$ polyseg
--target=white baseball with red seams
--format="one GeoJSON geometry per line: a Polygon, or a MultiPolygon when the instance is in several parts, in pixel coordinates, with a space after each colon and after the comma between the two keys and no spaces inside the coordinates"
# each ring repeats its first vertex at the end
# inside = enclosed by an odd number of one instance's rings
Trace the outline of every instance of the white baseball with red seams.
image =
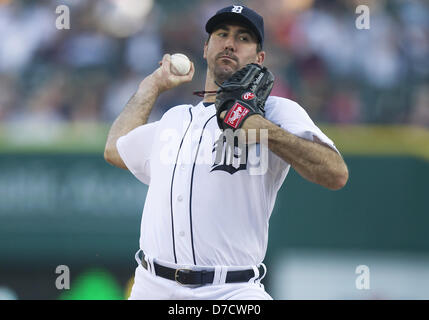
{"type": "Polygon", "coordinates": [[[189,73],[191,67],[191,63],[189,59],[186,55],[180,53],[176,53],[176,54],[171,55],[171,64],[170,66],[171,72],[177,75],[185,75],[189,73]]]}

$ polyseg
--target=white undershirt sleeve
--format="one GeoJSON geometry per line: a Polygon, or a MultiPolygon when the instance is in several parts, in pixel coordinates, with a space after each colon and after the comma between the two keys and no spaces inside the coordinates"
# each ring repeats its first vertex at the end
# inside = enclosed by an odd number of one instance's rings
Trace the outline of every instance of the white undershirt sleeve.
{"type": "Polygon", "coordinates": [[[117,141],[117,149],[122,159],[129,170],[136,178],[145,184],[149,185],[151,176],[150,171],[150,161],[151,157],[153,140],[154,140],[158,121],[137,127],[124,136],[120,137],[117,141]]]}

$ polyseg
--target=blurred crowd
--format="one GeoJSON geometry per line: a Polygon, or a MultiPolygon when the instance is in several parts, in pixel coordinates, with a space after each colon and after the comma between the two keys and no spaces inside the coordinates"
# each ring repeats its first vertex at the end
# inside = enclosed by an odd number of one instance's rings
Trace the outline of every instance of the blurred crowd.
{"type": "Polygon", "coordinates": [[[0,123],[29,123],[110,122],[114,120],[133,93],[142,79],[156,69],[163,54],[180,52],[189,56],[197,68],[193,82],[163,94],[158,101],[151,118],[156,120],[170,107],[183,103],[196,103],[201,99],[191,94],[195,90],[203,90],[206,66],[203,56],[203,45],[207,37],[204,26],[208,18],[224,6],[243,3],[261,13],[265,19],[265,37],[266,65],[277,76],[272,94],[293,99],[303,106],[314,120],[320,122],[345,124],[376,123],[429,125],[429,3],[424,0],[394,0],[390,1],[370,0],[290,0],[240,1],[208,0],[204,1],[130,0],[50,0],[44,1],[0,0],[0,123]],[[370,10],[369,29],[358,29],[355,22],[359,15],[355,8],[361,4],[367,5],[370,10]],[[70,9],[70,29],[57,28],[63,11],[56,11],[61,4],[70,9]]]}

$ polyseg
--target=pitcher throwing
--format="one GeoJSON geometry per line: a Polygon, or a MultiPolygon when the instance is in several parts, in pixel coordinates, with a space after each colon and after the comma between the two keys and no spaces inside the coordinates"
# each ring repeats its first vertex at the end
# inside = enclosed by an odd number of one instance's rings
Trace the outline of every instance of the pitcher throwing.
{"type": "MultiPolygon", "coordinates": [[[[104,156],[106,161],[118,167],[127,169],[138,179],[149,186],[141,221],[140,250],[136,253],[137,267],[130,299],[271,299],[261,282],[267,271],[263,263],[267,247],[269,219],[274,206],[277,194],[291,166],[307,180],[333,190],[341,189],[349,179],[347,167],[333,142],[316,126],[302,107],[289,99],[269,95],[275,80],[271,72],[263,65],[266,54],[263,50],[264,33],[263,18],[251,9],[243,6],[230,6],[220,10],[207,21],[206,28],[209,36],[204,45],[204,57],[207,62],[205,90],[200,93],[204,99],[196,105],[179,105],[168,110],[158,122],[146,123],[156,100],[161,93],[191,81],[194,74],[193,63],[187,75],[172,74],[170,67],[170,55],[164,55],[161,66],[141,82],[138,89],[113,124],[108,135],[104,156]]],[[[303,201],[311,200],[311,195],[303,195],[303,201]]]]}

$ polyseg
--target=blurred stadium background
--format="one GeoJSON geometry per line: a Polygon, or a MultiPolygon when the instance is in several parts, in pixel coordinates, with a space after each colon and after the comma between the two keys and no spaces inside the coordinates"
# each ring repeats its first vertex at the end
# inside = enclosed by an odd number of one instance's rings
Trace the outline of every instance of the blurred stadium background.
{"type": "Polygon", "coordinates": [[[134,253],[138,248],[140,218],[147,188],[125,171],[111,167],[103,159],[103,148],[109,126],[145,76],[153,71],[164,53],[183,52],[195,62],[196,72],[193,82],[161,96],[149,121],[154,120],[175,104],[199,102],[190,92],[203,89],[205,70],[202,49],[207,36],[204,30],[205,21],[219,8],[232,4],[246,4],[265,16],[267,64],[277,78],[272,94],[291,98],[301,104],[320,127],[336,142],[350,168],[350,181],[343,190],[332,192],[305,181],[292,171],[281,190],[271,219],[269,247],[266,259],[268,274],[265,280],[267,290],[277,299],[429,299],[429,205],[429,3],[423,0],[338,0],[334,1],[306,0],[225,1],[221,0],[61,0],[31,1],[0,0],[0,299],[127,299],[135,267],[134,253]],[[70,290],[58,290],[55,286],[57,265],[68,265],[71,273],[70,290]],[[370,30],[357,30],[355,8],[362,3],[370,7],[370,30]],[[370,269],[370,290],[358,290],[355,285],[357,265],[367,265],[370,269]],[[59,4],[70,7],[70,30],[58,30],[55,26],[59,4]]]}

